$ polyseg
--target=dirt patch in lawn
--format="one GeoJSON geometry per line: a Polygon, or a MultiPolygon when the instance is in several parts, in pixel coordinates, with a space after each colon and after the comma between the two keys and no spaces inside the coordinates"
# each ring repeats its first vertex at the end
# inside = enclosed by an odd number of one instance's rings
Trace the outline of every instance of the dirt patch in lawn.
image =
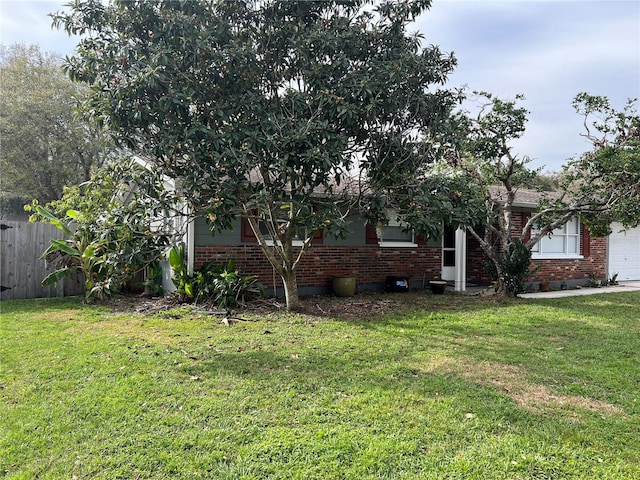
{"type": "Polygon", "coordinates": [[[623,409],[604,401],[582,396],[570,395],[562,395],[553,393],[549,387],[529,381],[525,372],[520,367],[490,362],[484,362],[470,359],[463,361],[458,359],[449,361],[445,360],[438,366],[432,367],[436,371],[458,375],[483,385],[488,385],[495,387],[497,391],[507,395],[523,408],[534,413],[543,414],[552,411],[563,411],[572,419],[580,419],[580,410],[584,410],[597,413],[604,416],[617,415],[626,415],[623,409]]]}

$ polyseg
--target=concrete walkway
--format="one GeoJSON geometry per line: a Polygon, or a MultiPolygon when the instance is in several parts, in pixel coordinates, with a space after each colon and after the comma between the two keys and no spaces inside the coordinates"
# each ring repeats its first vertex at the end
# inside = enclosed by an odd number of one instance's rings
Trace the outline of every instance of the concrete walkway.
{"type": "Polygon", "coordinates": [[[618,285],[595,288],[586,287],[579,289],[571,289],[546,292],[539,292],[520,294],[519,297],[524,298],[556,298],[572,296],[587,295],[607,293],[619,293],[631,291],[640,291],[640,281],[622,281],[618,285]]]}

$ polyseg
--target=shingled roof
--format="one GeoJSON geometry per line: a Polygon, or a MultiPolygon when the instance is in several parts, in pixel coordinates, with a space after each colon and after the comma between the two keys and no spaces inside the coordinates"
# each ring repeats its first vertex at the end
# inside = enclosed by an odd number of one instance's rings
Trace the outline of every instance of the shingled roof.
{"type": "MultiPolygon", "coordinates": [[[[542,192],[534,190],[524,189],[517,189],[516,192],[514,202],[514,206],[525,207],[537,207],[540,202],[543,198],[559,198],[562,193],[556,191],[550,192],[548,191],[542,192]]],[[[507,195],[506,187],[500,186],[490,186],[489,191],[492,199],[499,203],[506,201],[507,195]]]]}

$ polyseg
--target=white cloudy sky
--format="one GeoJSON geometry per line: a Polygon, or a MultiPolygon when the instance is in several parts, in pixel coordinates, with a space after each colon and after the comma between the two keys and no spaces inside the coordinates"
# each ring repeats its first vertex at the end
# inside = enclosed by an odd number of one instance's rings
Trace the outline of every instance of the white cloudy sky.
{"type": "MultiPolygon", "coordinates": [[[[468,85],[469,89],[488,91],[505,98],[512,98],[520,92],[526,96],[525,106],[531,111],[526,135],[516,144],[517,152],[534,158],[534,165],[557,171],[569,157],[587,150],[589,145],[580,136],[581,122],[571,107],[572,98],[581,91],[609,96],[614,106],[622,109],[627,99],[640,96],[640,1],[634,0],[434,0],[431,10],[420,18],[415,27],[424,34],[426,43],[439,45],[446,52],[453,51],[458,59],[458,68],[450,80],[451,86],[468,85]]],[[[3,45],[19,42],[39,44],[43,50],[67,54],[72,53],[76,41],[62,32],[53,30],[47,14],[62,9],[67,0],[0,0],[0,40],[3,45]]]]}

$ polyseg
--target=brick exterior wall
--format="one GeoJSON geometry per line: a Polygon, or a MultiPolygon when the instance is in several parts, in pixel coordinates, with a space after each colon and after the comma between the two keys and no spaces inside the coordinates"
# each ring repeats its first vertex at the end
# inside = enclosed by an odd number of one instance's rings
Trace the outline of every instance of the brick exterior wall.
{"type": "Polygon", "coordinates": [[[587,280],[592,277],[602,278],[606,278],[606,238],[598,237],[589,237],[589,256],[579,259],[534,259],[531,264],[539,268],[535,274],[531,276],[529,280],[535,282],[546,279],[552,282],[556,282],[576,280],[587,280]]]}
{"type": "MultiPolygon", "coordinates": [[[[358,290],[383,289],[388,275],[408,276],[411,289],[421,288],[430,280],[439,278],[441,274],[442,252],[439,245],[420,243],[417,247],[405,248],[385,248],[375,244],[363,244],[353,246],[313,245],[303,258],[296,277],[301,294],[330,292],[333,276],[356,276],[358,290]]],[[[606,238],[596,238],[584,233],[581,237],[581,252],[585,258],[575,259],[534,259],[531,266],[538,269],[528,280],[534,284],[545,278],[558,284],[562,281],[583,285],[592,276],[606,278],[606,238]]],[[[241,243],[239,231],[236,245],[195,246],[195,269],[208,261],[220,265],[233,258],[241,274],[256,275],[268,290],[282,288],[282,281],[275,273],[258,245],[254,243],[241,243]]],[[[467,235],[467,283],[488,284],[492,281],[484,271],[485,257],[478,243],[472,236],[467,235]]],[[[526,213],[514,215],[514,235],[518,235],[526,213]]]]}
{"type": "Polygon", "coordinates": [[[471,235],[467,233],[467,263],[466,268],[467,278],[467,282],[478,284],[489,284],[493,281],[486,273],[484,266],[487,260],[482,250],[478,241],[471,235]]]}
{"type": "MultiPolygon", "coordinates": [[[[529,282],[536,283],[544,279],[558,284],[563,281],[571,281],[575,283],[582,283],[592,277],[606,278],[606,252],[607,242],[605,237],[592,237],[582,231],[580,251],[584,258],[577,259],[532,259],[532,268],[536,272],[528,278],[529,282]]],[[[490,283],[491,279],[486,275],[484,268],[485,258],[478,241],[468,234],[467,239],[467,282],[490,283]]],[[[514,229],[511,234],[519,236],[523,223],[524,215],[516,213],[513,218],[514,229]]]]}
{"type": "MultiPolygon", "coordinates": [[[[440,277],[441,267],[441,248],[425,245],[409,248],[383,248],[376,245],[366,245],[345,247],[314,245],[304,256],[297,275],[298,286],[302,291],[306,288],[321,291],[330,291],[333,276],[355,276],[359,289],[383,289],[387,275],[408,276],[410,288],[422,288],[424,282],[440,277]]],[[[195,246],[195,269],[201,267],[203,263],[210,261],[216,264],[221,264],[232,258],[241,273],[256,275],[266,288],[272,289],[274,285],[274,272],[258,245],[241,245],[237,246],[195,246]]],[[[277,289],[282,287],[282,280],[276,275],[275,281],[277,289]]]]}

